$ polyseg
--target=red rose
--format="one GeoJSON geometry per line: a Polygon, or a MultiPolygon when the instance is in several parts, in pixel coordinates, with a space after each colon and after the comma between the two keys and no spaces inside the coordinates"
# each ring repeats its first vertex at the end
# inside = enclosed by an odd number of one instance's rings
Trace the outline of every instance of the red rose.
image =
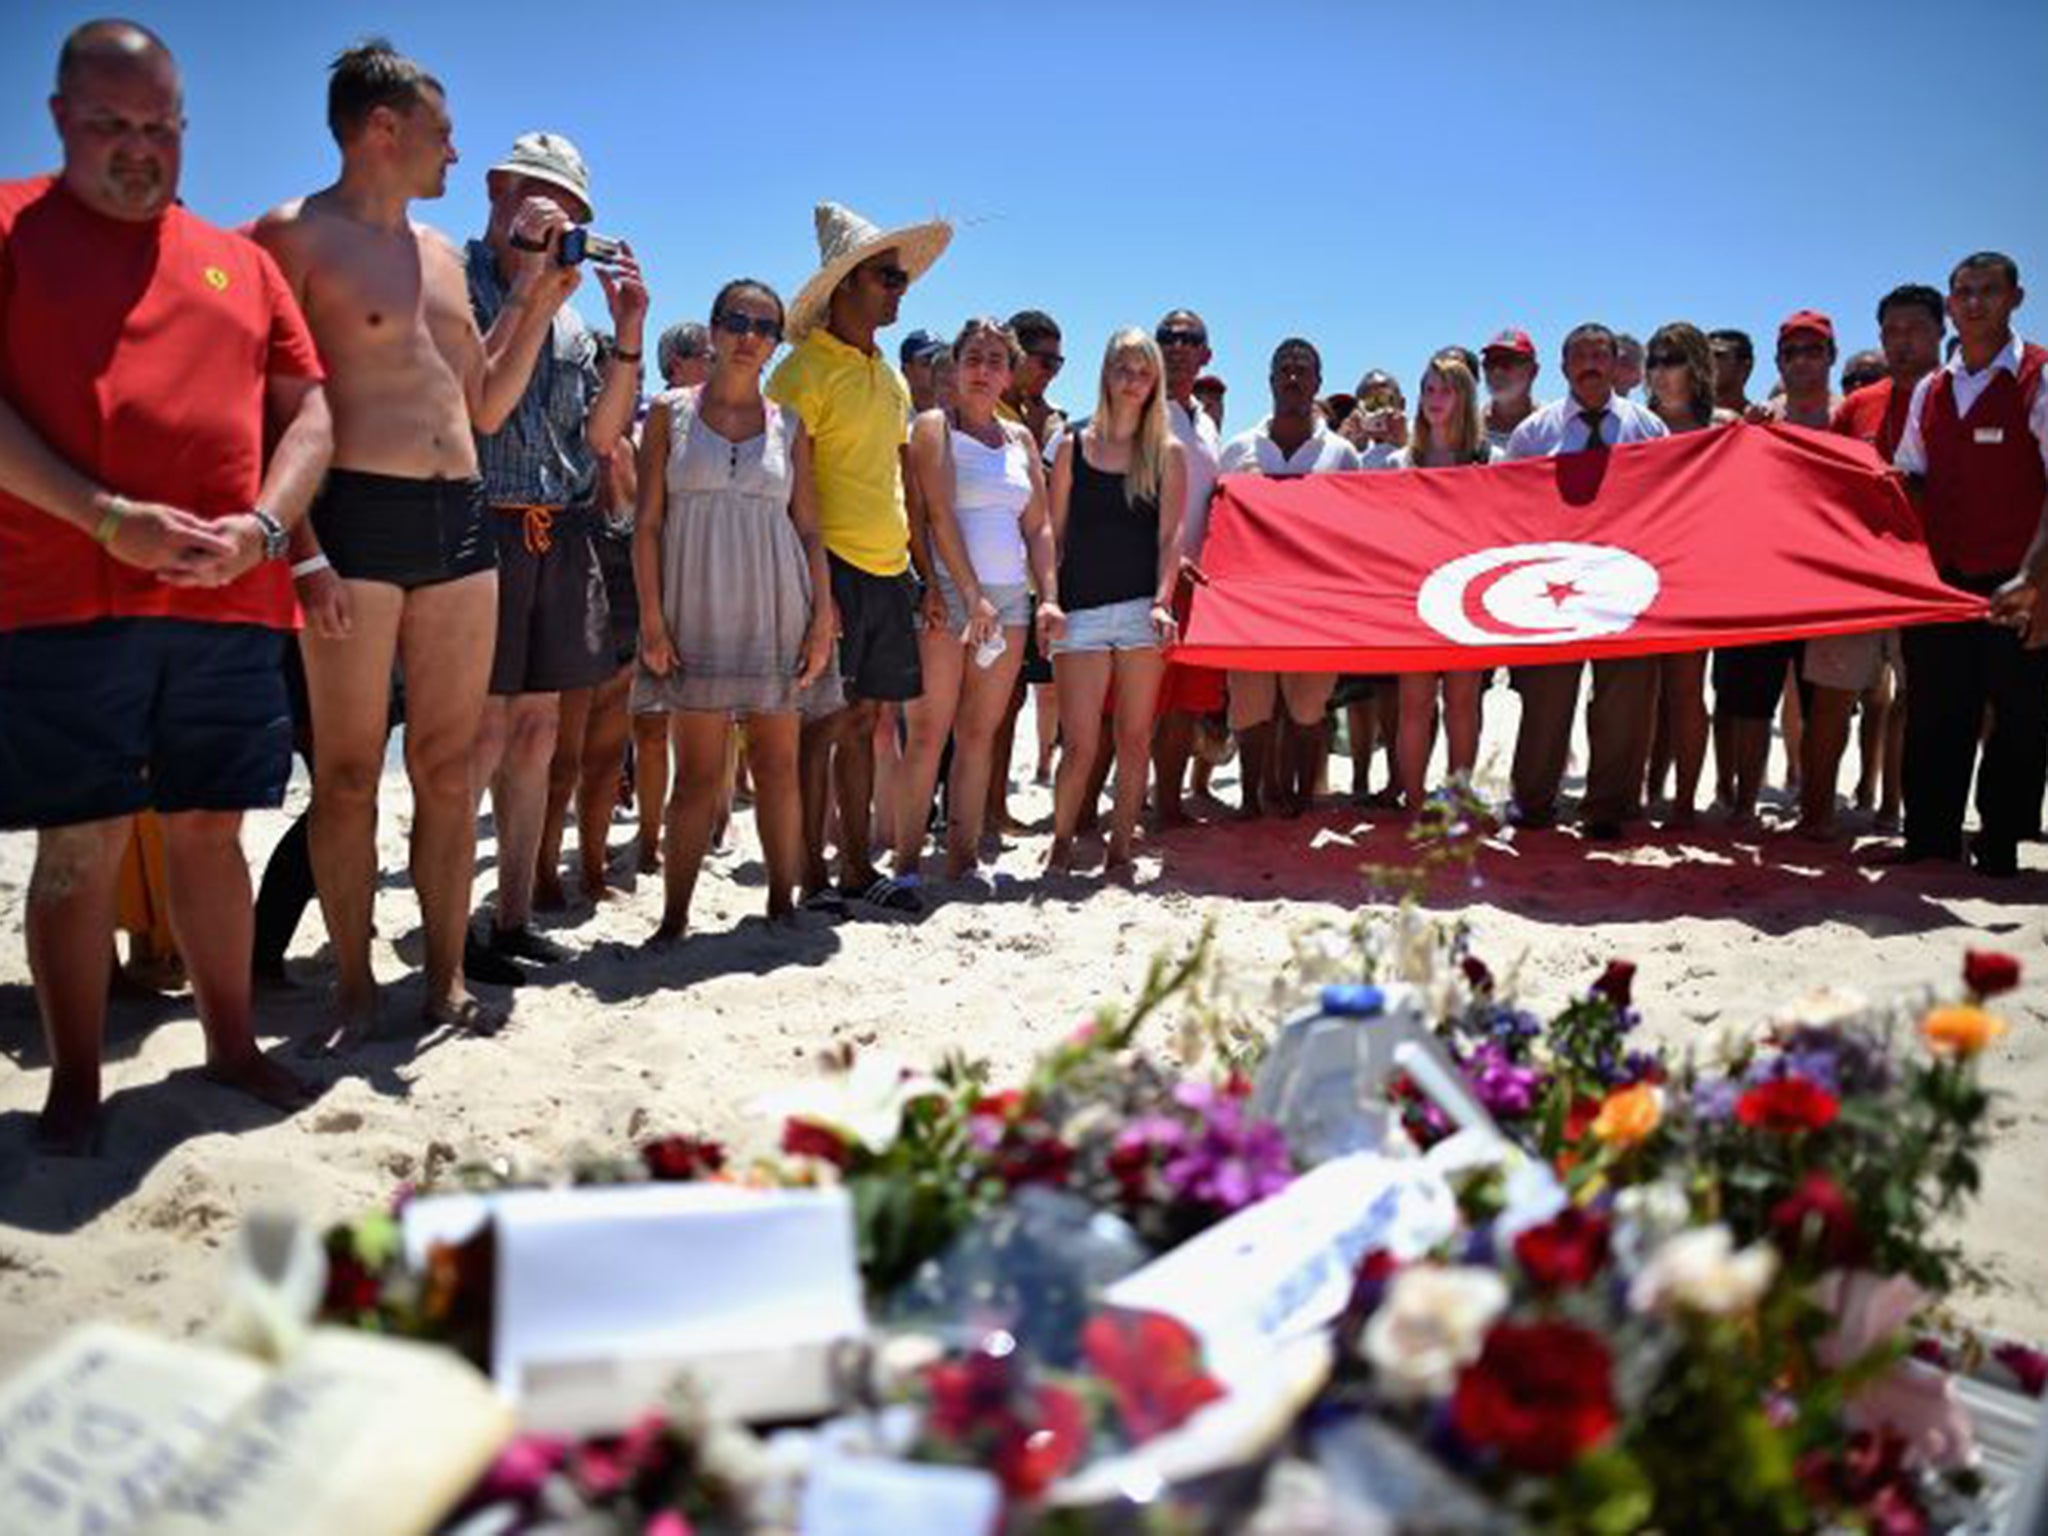
{"type": "Polygon", "coordinates": [[[382,1295],[382,1279],[351,1253],[337,1252],[330,1248],[327,1281],[320,1311],[326,1316],[348,1318],[377,1309],[382,1295]]]}
{"type": "Polygon", "coordinates": [[[1490,970],[1483,961],[1474,956],[1468,955],[1461,960],[1461,970],[1470,987],[1477,993],[1491,993],[1494,989],[1494,979],[1490,970]]]}
{"type": "Polygon", "coordinates": [[[1055,1136],[1045,1133],[1032,1134],[1019,1129],[1007,1131],[994,1154],[994,1171],[1010,1190],[1029,1184],[1064,1185],[1070,1175],[1075,1156],[1073,1148],[1055,1136]]]}
{"type": "Polygon", "coordinates": [[[1979,999],[1986,999],[2014,989],[2019,985],[2021,974],[2020,962],[2015,957],[2000,952],[1966,949],[1964,965],[1965,986],[1979,999]]]}
{"type": "Polygon", "coordinates": [[[1853,1206],[1839,1184],[1824,1172],[1807,1173],[1791,1193],[1774,1205],[1768,1219],[1778,1246],[1788,1254],[1810,1253],[1826,1266],[1852,1265],[1865,1258],[1866,1246],[1853,1206]]]}
{"type": "Polygon", "coordinates": [[[819,1158],[843,1169],[852,1162],[853,1149],[838,1133],[819,1123],[792,1117],[785,1121],[781,1142],[781,1150],[788,1155],[819,1158]]]}
{"type": "Polygon", "coordinates": [[[1596,980],[1591,990],[1606,997],[1616,1009],[1627,1009],[1631,1006],[1632,986],[1637,967],[1633,962],[1616,959],[1609,961],[1601,976],[1596,980]]]}
{"type": "Polygon", "coordinates": [[[641,1149],[641,1156],[651,1178],[660,1181],[686,1182],[707,1177],[722,1171],[727,1159],[725,1148],[715,1140],[684,1135],[673,1135],[647,1143],[641,1149]]]}
{"type": "Polygon", "coordinates": [[[1758,1085],[1746,1091],[1737,1102],[1736,1116],[1746,1126],[1787,1134],[1823,1129],[1837,1118],[1840,1106],[1836,1096],[1806,1077],[1791,1075],[1758,1085]]]}
{"type": "Polygon", "coordinates": [[[1603,1214],[1570,1206],[1548,1222],[1524,1230],[1515,1240],[1513,1252],[1536,1288],[1548,1291],[1585,1285],[1594,1279],[1605,1265],[1609,1252],[1611,1224],[1603,1214]]]}
{"type": "Polygon", "coordinates": [[[2040,1399],[2048,1389],[2048,1353],[2017,1343],[2008,1343],[1993,1349],[1993,1358],[2012,1373],[2022,1392],[2029,1397],[2040,1399]]]}
{"type": "Polygon", "coordinates": [[[1459,1437],[1473,1448],[1494,1451],[1509,1466],[1534,1474],[1556,1474],[1610,1437],[1619,1421],[1612,1390],[1610,1354],[1602,1340],[1587,1330],[1567,1323],[1502,1324],[1489,1331],[1479,1359],[1461,1373],[1451,1404],[1451,1422],[1459,1437]]]}
{"type": "Polygon", "coordinates": [[[1033,1394],[1034,1423],[1014,1422],[996,1443],[989,1467],[1012,1499],[1033,1500],[1079,1461],[1088,1443],[1087,1415],[1079,1398],[1062,1387],[1042,1386],[1033,1394]]]}
{"type": "Polygon", "coordinates": [[[1180,1425],[1201,1407],[1223,1396],[1222,1388],[1204,1370],[1200,1346],[1192,1332],[1176,1320],[1158,1313],[1115,1311],[1094,1315],[1083,1327],[1081,1345],[1093,1371],[1109,1385],[1130,1442],[1140,1444],[1180,1425]]]}
{"type": "Polygon", "coordinates": [[[970,1111],[971,1116],[992,1118],[1003,1121],[1010,1121],[1023,1109],[1025,1096],[1022,1090],[1013,1088],[995,1093],[982,1095],[976,1099],[970,1111]]]}

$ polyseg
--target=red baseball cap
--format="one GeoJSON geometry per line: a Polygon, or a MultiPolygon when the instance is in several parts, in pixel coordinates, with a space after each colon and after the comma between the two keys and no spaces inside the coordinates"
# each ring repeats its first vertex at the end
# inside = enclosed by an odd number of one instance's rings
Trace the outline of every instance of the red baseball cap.
{"type": "Polygon", "coordinates": [[[1502,331],[1488,341],[1482,350],[1483,353],[1504,352],[1534,360],[1537,355],[1533,342],[1525,331],[1511,328],[1502,331]]]}
{"type": "Polygon", "coordinates": [[[1834,328],[1828,316],[1815,310],[1803,309],[1793,313],[1782,322],[1778,331],[1778,341],[1781,345],[1793,334],[1804,331],[1817,333],[1832,344],[1835,340],[1834,328]]]}

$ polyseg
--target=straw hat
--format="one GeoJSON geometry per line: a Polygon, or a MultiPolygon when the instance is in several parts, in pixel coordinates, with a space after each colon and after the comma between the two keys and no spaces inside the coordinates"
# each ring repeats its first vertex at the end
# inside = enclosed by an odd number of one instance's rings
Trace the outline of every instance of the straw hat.
{"type": "Polygon", "coordinates": [[[883,251],[895,249],[900,264],[915,282],[936,260],[949,244],[953,230],[949,222],[938,220],[885,231],[841,205],[822,201],[815,208],[815,223],[820,252],[820,269],[803,287],[789,307],[786,329],[791,341],[799,341],[825,319],[831,295],[850,272],[867,259],[883,251]]]}

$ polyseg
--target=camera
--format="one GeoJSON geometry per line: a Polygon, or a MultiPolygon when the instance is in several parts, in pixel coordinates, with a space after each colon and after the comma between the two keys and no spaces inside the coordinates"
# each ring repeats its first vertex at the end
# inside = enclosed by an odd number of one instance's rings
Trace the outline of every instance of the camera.
{"type": "Polygon", "coordinates": [[[576,226],[562,232],[556,250],[557,265],[568,267],[587,261],[600,265],[616,265],[624,254],[622,241],[592,231],[588,226],[576,226]]]}

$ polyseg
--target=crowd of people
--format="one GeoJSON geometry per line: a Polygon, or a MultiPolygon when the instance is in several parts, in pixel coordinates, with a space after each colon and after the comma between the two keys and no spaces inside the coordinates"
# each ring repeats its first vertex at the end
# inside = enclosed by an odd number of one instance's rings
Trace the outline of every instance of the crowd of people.
{"type": "MultiPolygon", "coordinates": [[[[1421,470],[1581,452],[1761,419],[1858,436],[1907,475],[1942,576],[1992,600],[1985,621],[1720,651],[1693,653],[1592,662],[1581,835],[1614,839],[1654,808],[1669,826],[1695,822],[1709,757],[1727,825],[1754,827],[1776,715],[1797,701],[1800,834],[1834,837],[1838,775],[1859,710],[1864,720],[1861,803],[1904,823],[1896,861],[1963,859],[2003,876],[2039,826],[2048,751],[2048,616],[2031,598],[2048,558],[2048,355],[2014,335],[2018,268],[1995,252],[1965,257],[1943,291],[1909,282],[1877,304],[1882,351],[1839,362],[1831,319],[1802,308],[1776,331],[1777,389],[1752,401],[1753,343],[1743,331],[1665,324],[1644,344],[1589,322],[1562,339],[1560,394],[1539,401],[1542,354],[1523,330],[1431,356],[1414,392],[1380,369],[1331,394],[1317,347],[1294,336],[1271,352],[1268,410],[1228,438],[1206,322],[1186,307],[1108,338],[1086,416],[1069,419],[1047,396],[1065,364],[1061,327],[1041,310],[969,318],[949,340],[915,331],[891,360],[880,337],[952,236],[944,221],[883,228],[832,202],[817,207],[818,270],[791,296],[744,276],[657,340],[658,391],[642,391],[650,293],[630,246],[593,233],[594,176],[562,133],[528,132],[487,170],[488,225],[462,247],[412,218],[456,164],[448,100],[433,75],[380,40],[341,53],[327,83],[339,175],[232,234],[178,202],[183,97],[176,62],[147,28],[109,20],[67,38],[52,99],[62,171],[0,185],[0,826],[36,830],[26,943],[54,1067],[41,1129],[53,1146],[81,1145],[94,1123],[118,884],[138,813],[155,813],[170,935],[196,996],[213,1076],[281,1105],[308,1091],[255,1045],[252,977],[278,976],[301,912],[317,895],[336,978],[328,1047],[347,1047],[380,1024],[371,950],[379,790],[391,730],[402,717],[428,1023],[488,1033],[505,1013],[471,983],[515,986],[569,956],[531,917],[564,901],[563,830],[574,807],[582,896],[609,898],[608,832],[622,797],[635,804],[638,870],[664,877],[660,942],[688,932],[694,883],[743,795],[752,797],[771,921],[922,912],[931,832],[943,826],[945,878],[961,893],[996,892],[1017,718],[1031,706],[1054,804],[1049,870],[1071,870],[1078,837],[1100,829],[1109,877],[1131,870],[1148,802],[1158,832],[1218,811],[1209,775],[1235,753],[1240,817],[1295,816],[1327,790],[1333,741],[1348,736],[1353,795],[1411,813],[1426,801],[1440,727],[1450,775],[1480,763],[1482,671],[1366,676],[1204,669],[1179,660],[1219,476],[1421,470]],[[295,745],[310,766],[311,801],[253,894],[238,836],[243,811],[282,803],[295,745]],[[497,845],[494,901],[479,925],[472,903],[479,807],[488,791],[497,845]],[[591,270],[610,328],[594,333],[569,302],[591,270]],[[1962,837],[1973,772],[1980,831],[1962,837]]],[[[1508,820],[1530,830],[1558,824],[1585,666],[1520,666],[1508,820]]]]}

